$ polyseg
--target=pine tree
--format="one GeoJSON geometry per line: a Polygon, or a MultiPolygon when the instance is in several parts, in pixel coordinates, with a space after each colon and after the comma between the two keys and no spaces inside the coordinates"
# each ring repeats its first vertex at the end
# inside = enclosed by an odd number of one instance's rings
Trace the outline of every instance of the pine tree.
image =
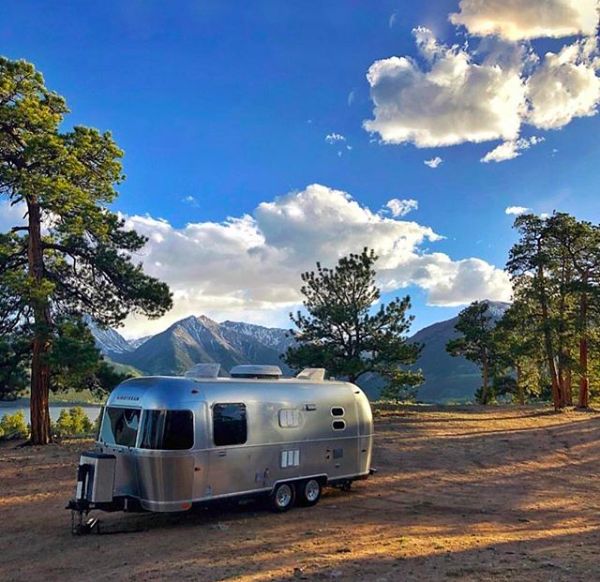
{"type": "Polygon", "coordinates": [[[544,348],[547,367],[551,382],[553,403],[556,410],[565,407],[565,399],[558,371],[558,352],[556,348],[557,322],[556,317],[557,309],[558,283],[553,262],[553,257],[550,251],[550,239],[545,219],[530,214],[517,217],[514,225],[520,236],[519,241],[511,248],[507,269],[512,279],[516,298],[527,302],[531,302],[537,306],[536,316],[544,348]]]}
{"type": "Polygon", "coordinates": [[[578,343],[578,362],[574,367],[574,360],[570,362],[579,376],[579,389],[578,406],[586,409],[589,405],[589,350],[592,322],[596,320],[600,306],[600,227],[584,221],[579,221],[566,213],[555,213],[547,221],[548,232],[554,244],[569,265],[570,276],[564,284],[571,299],[569,304],[571,309],[569,316],[573,323],[572,327],[578,340],[571,338],[571,344],[578,343]]]}
{"type": "Polygon", "coordinates": [[[531,304],[518,299],[505,312],[496,325],[493,338],[495,351],[499,368],[511,371],[514,376],[515,397],[519,404],[525,404],[526,398],[531,395],[539,395],[542,381],[542,375],[544,355],[541,349],[534,314],[535,307],[531,304]]]}
{"type": "Polygon", "coordinates": [[[600,228],[563,213],[555,213],[546,219],[531,215],[520,216],[514,223],[521,237],[511,250],[507,268],[513,280],[517,300],[535,305],[536,309],[532,313],[532,321],[536,321],[544,349],[547,367],[551,381],[554,406],[557,410],[572,404],[572,375],[579,376],[579,392],[578,405],[586,408],[589,404],[589,347],[597,326],[600,309],[600,228]]]}
{"type": "Polygon", "coordinates": [[[482,376],[482,384],[479,399],[482,404],[488,404],[490,397],[490,381],[495,370],[496,360],[494,337],[494,331],[495,323],[489,309],[489,303],[485,301],[475,301],[460,312],[455,327],[460,336],[448,342],[446,348],[449,354],[453,356],[461,356],[475,363],[481,368],[482,376]]]}
{"type": "Polygon", "coordinates": [[[144,274],[141,265],[133,263],[132,256],[144,246],[146,239],[124,228],[124,221],[107,208],[117,197],[115,187],[123,178],[120,160],[123,154],[109,134],[79,125],[63,132],[62,125],[68,110],[64,98],[46,88],[42,75],[29,63],[0,58],[0,195],[23,211],[23,220],[0,239],[0,305],[3,327],[23,328],[31,334],[31,413],[32,443],[45,444],[51,439],[48,400],[51,377],[49,357],[56,334],[56,322],[63,317],[80,318],[86,313],[102,325],[117,325],[132,311],[152,317],[160,316],[171,307],[171,295],[166,285],[144,274]]]}
{"type": "Polygon", "coordinates": [[[410,304],[409,297],[394,300],[387,304],[374,307],[380,298],[380,291],[375,284],[375,264],[378,258],[373,251],[365,248],[361,254],[351,254],[341,259],[333,269],[322,267],[318,262],[316,272],[307,272],[302,275],[305,313],[289,314],[298,331],[294,333],[299,345],[289,348],[284,358],[290,367],[297,369],[305,367],[326,367],[333,375],[346,378],[354,383],[366,372],[375,372],[387,379],[390,386],[399,389],[404,386],[413,386],[422,382],[421,373],[401,368],[415,363],[421,350],[421,346],[409,343],[406,337],[413,317],[408,315],[410,304]]]}

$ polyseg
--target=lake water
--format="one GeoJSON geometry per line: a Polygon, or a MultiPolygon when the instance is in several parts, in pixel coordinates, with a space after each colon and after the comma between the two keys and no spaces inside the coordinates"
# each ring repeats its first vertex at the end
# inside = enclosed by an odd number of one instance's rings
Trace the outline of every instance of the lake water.
{"type": "MultiPolygon", "coordinates": [[[[21,400],[14,402],[0,402],[0,418],[6,414],[13,414],[18,411],[22,411],[25,415],[27,423],[29,420],[29,402],[21,400]]],[[[90,420],[95,421],[99,415],[101,407],[93,405],[82,405],[83,409],[90,420]]],[[[50,405],[50,416],[53,421],[57,420],[62,410],[71,408],[76,405],[50,405]]]]}

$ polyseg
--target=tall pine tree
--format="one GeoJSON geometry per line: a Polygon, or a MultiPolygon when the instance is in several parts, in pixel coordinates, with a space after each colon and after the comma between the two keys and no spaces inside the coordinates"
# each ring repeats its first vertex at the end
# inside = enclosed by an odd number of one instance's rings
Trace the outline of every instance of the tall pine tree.
{"type": "Polygon", "coordinates": [[[46,444],[50,438],[48,399],[51,378],[50,355],[57,336],[57,322],[65,317],[78,318],[88,314],[102,325],[117,325],[132,311],[156,318],[172,307],[171,295],[166,285],[144,274],[141,265],[133,263],[132,258],[144,245],[147,239],[124,228],[124,221],[107,208],[117,195],[115,187],[123,178],[121,163],[122,153],[109,134],[81,126],[63,130],[62,125],[68,110],[65,99],[45,87],[43,76],[30,63],[0,58],[0,195],[22,211],[22,220],[0,239],[0,310],[3,328],[22,329],[30,338],[31,398],[31,439],[34,444],[46,444]]]}
{"type": "Polygon", "coordinates": [[[386,305],[375,306],[380,298],[380,291],[375,284],[375,264],[378,258],[372,250],[364,249],[361,254],[354,254],[341,258],[335,268],[326,268],[317,263],[317,270],[302,274],[305,313],[299,312],[291,317],[298,330],[296,334],[298,345],[288,349],[285,359],[290,367],[297,369],[309,366],[326,367],[333,375],[347,378],[351,382],[356,382],[366,372],[375,372],[384,377],[391,388],[398,389],[404,386],[412,386],[422,382],[422,374],[401,368],[415,363],[422,347],[408,342],[406,336],[413,318],[407,314],[410,307],[409,297],[394,300],[386,305]]]}
{"type": "Polygon", "coordinates": [[[460,336],[447,342],[446,350],[453,356],[461,356],[475,363],[481,368],[482,376],[482,386],[479,395],[479,399],[482,404],[487,404],[490,397],[490,380],[493,375],[497,362],[495,350],[494,335],[495,324],[487,301],[477,301],[472,303],[460,312],[455,328],[460,336]]]}

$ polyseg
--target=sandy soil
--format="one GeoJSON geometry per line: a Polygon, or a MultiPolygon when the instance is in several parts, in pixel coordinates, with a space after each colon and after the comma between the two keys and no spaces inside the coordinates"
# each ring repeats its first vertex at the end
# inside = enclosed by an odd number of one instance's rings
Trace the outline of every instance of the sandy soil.
{"type": "Polygon", "coordinates": [[[179,516],[103,514],[105,535],[71,537],[69,515],[63,508],[73,491],[75,467],[79,453],[88,443],[57,444],[42,449],[5,444],[0,449],[0,580],[160,580],[167,579],[222,580],[471,580],[597,580],[600,575],[600,414],[572,412],[558,414],[537,408],[407,410],[378,418],[375,461],[380,473],[369,481],[358,483],[350,493],[330,489],[315,508],[298,508],[279,516],[254,505],[236,509],[200,511],[179,516]]]}

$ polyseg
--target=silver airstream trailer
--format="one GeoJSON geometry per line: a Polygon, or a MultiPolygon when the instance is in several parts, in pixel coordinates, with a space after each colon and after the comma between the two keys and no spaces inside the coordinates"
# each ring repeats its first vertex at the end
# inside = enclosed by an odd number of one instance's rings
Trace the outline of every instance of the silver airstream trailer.
{"type": "Polygon", "coordinates": [[[204,371],[193,371],[184,377],[144,377],[125,381],[110,394],[103,411],[99,434],[94,451],[82,454],[79,466],[76,497],[68,507],[79,513],[79,520],[91,510],[173,512],[189,510],[193,504],[228,498],[265,495],[275,511],[285,511],[295,504],[314,505],[319,499],[323,485],[349,487],[352,481],[367,478],[371,471],[373,428],[371,409],[365,394],[354,384],[324,379],[324,369],[308,369],[293,378],[282,378],[280,369],[273,366],[238,366],[230,371],[231,378],[217,378],[214,368],[207,378],[204,371]]]}

